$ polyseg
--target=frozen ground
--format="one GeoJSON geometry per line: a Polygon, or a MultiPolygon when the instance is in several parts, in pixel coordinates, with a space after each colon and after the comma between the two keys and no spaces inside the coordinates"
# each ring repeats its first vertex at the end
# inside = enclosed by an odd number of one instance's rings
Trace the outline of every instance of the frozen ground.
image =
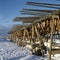
{"type": "MultiPolygon", "coordinates": [[[[28,48],[24,48],[24,50],[22,50],[22,48],[17,46],[17,45],[12,42],[1,39],[0,40],[0,60],[47,60],[47,57],[43,57],[31,55],[29,49],[28,48]]],[[[60,60],[60,56],[58,55],[57,57],[57,55],[53,57],[52,56],[52,60],[58,60],[56,59],[60,60]]]]}

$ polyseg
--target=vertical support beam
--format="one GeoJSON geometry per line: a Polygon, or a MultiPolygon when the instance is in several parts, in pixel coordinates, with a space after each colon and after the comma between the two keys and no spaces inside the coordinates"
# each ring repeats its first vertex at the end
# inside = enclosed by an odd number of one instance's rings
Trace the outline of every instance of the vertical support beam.
{"type": "Polygon", "coordinates": [[[12,32],[10,35],[10,40],[12,40],[12,32]]]}
{"type": "Polygon", "coordinates": [[[17,45],[17,30],[15,33],[15,42],[17,45]]]}
{"type": "Polygon", "coordinates": [[[42,39],[38,31],[36,25],[35,27],[35,31],[37,35],[37,39],[39,40],[40,44],[41,51],[43,56],[44,56],[43,50],[44,44],[42,39]]]}
{"type": "Polygon", "coordinates": [[[14,43],[14,33],[12,33],[12,39],[14,43]]]}
{"type": "Polygon", "coordinates": [[[16,44],[19,45],[18,43],[19,41],[18,35],[19,37],[18,32],[17,30],[16,32],[16,44]]]}
{"type": "Polygon", "coordinates": [[[17,35],[16,32],[14,32],[15,42],[16,44],[17,40],[16,42],[17,35]]]}
{"type": "Polygon", "coordinates": [[[25,34],[25,30],[24,28],[23,34],[22,45],[22,51],[24,46],[25,34]]]}
{"type": "Polygon", "coordinates": [[[32,37],[31,44],[33,44],[34,34],[34,24],[32,24],[32,37]]]}
{"type": "Polygon", "coordinates": [[[59,33],[60,31],[60,23],[59,16],[57,16],[57,29],[59,33]]]}
{"type": "Polygon", "coordinates": [[[32,24],[32,38],[34,38],[34,24],[32,24]]]}
{"type": "Polygon", "coordinates": [[[49,56],[48,54],[48,60],[51,60],[51,52],[52,48],[53,38],[54,26],[54,14],[52,17],[51,29],[51,34],[50,38],[51,38],[50,44],[50,48],[48,52],[49,56]]]}
{"type": "Polygon", "coordinates": [[[15,42],[16,39],[15,32],[13,32],[13,41],[15,42]]]}
{"type": "Polygon", "coordinates": [[[29,37],[29,33],[27,29],[25,29],[27,37],[28,39],[29,37]]]}
{"type": "Polygon", "coordinates": [[[23,31],[24,30],[20,30],[20,34],[21,38],[20,42],[20,46],[22,46],[23,34],[24,36],[23,31]]]}
{"type": "MultiPolygon", "coordinates": [[[[32,31],[31,38],[31,47],[33,45],[34,35],[34,24],[32,24],[32,29],[31,33],[32,31]]],[[[32,48],[32,54],[33,52],[33,46],[32,48]]]]}

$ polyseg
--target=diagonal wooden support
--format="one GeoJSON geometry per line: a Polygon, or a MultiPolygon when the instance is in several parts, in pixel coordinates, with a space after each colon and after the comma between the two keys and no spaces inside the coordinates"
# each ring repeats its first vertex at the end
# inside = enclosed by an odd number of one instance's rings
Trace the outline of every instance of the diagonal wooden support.
{"type": "Polygon", "coordinates": [[[31,46],[33,44],[34,34],[34,24],[32,24],[32,35],[31,46]]]}
{"type": "Polygon", "coordinates": [[[48,52],[49,56],[48,55],[48,60],[51,60],[51,56],[52,50],[53,38],[53,33],[55,29],[54,30],[55,20],[54,18],[58,18],[58,16],[54,15],[52,15],[52,19],[51,28],[51,34],[50,38],[51,38],[50,44],[50,48],[48,52]]]}
{"type": "Polygon", "coordinates": [[[35,27],[35,31],[37,35],[37,37],[40,43],[40,46],[43,57],[44,55],[43,49],[44,45],[44,44],[42,39],[39,33],[38,32],[36,25],[35,27]]]}

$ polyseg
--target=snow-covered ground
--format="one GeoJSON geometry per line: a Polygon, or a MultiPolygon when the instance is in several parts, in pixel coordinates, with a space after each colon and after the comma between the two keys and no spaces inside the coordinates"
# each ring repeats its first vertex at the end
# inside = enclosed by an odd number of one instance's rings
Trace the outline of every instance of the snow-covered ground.
{"type": "MultiPolygon", "coordinates": [[[[12,42],[6,40],[0,39],[0,60],[47,60],[47,57],[43,57],[39,56],[31,55],[29,50],[26,46],[22,51],[22,47],[17,46],[17,45],[12,42]]],[[[56,59],[60,60],[60,55],[52,57],[52,60],[58,60],[56,59]]]]}

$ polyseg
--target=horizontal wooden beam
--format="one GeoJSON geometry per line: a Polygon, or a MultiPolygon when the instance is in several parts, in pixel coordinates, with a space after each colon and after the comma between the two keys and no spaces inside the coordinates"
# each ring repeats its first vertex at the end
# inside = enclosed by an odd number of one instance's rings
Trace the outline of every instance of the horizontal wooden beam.
{"type": "Polygon", "coordinates": [[[50,13],[48,12],[43,12],[31,11],[21,11],[21,13],[36,13],[34,14],[41,13],[50,13]]]}
{"type": "Polygon", "coordinates": [[[27,2],[27,5],[29,5],[41,7],[51,8],[56,9],[60,9],[60,5],[59,3],[59,7],[50,5],[39,4],[31,2],[27,2]]]}
{"type": "Polygon", "coordinates": [[[30,15],[34,15],[41,16],[48,15],[48,13],[32,13],[28,12],[30,13],[24,12],[26,13],[22,13],[20,14],[30,15]]]}
{"type": "Polygon", "coordinates": [[[14,18],[13,22],[14,21],[21,21],[19,22],[23,21],[21,22],[25,21],[27,21],[31,20],[29,21],[35,20],[41,18],[41,16],[36,16],[32,17],[18,17],[14,18]]]}
{"type": "Polygon", "coordinates": [[[36,4],[32,5],[33,6],[43,7],[50,8],[56,9],[60,9],[59,7],[54,7],[43,5],[34,5],[36,4]]]}
{"type": "MultiPolygon", "coordinates": [[[[33,11],[31,10],[31,11],[28,11],[28,10],[23,10],[21,11],[21,14],[24,14],[24,15],[39,15],[39,16],[43,16],[48,14],[51,14],[49,12],[47,12],[46,11],[45,12],[41,10],[42,12],[39,12],[39,11],[33,11]]],[[[52,13],[52,12],[51,13],[52,13]]]]}
{"type": "Polygon", "coordinates": [[[59,6],[60,8],[60,4],[52,4],[48,3],[36,2],[28,2],[25,4],[29,4],[27,5],[31,4],[35,4],[46,5],[55,6],[59,6]]]}
{"type": "Polygon", "coordinates": [[[22,11],[28,11],[39,12],[47,12],[51,13],[56,10],[46,10],[34,9],[22,9],[22,11]]]}

